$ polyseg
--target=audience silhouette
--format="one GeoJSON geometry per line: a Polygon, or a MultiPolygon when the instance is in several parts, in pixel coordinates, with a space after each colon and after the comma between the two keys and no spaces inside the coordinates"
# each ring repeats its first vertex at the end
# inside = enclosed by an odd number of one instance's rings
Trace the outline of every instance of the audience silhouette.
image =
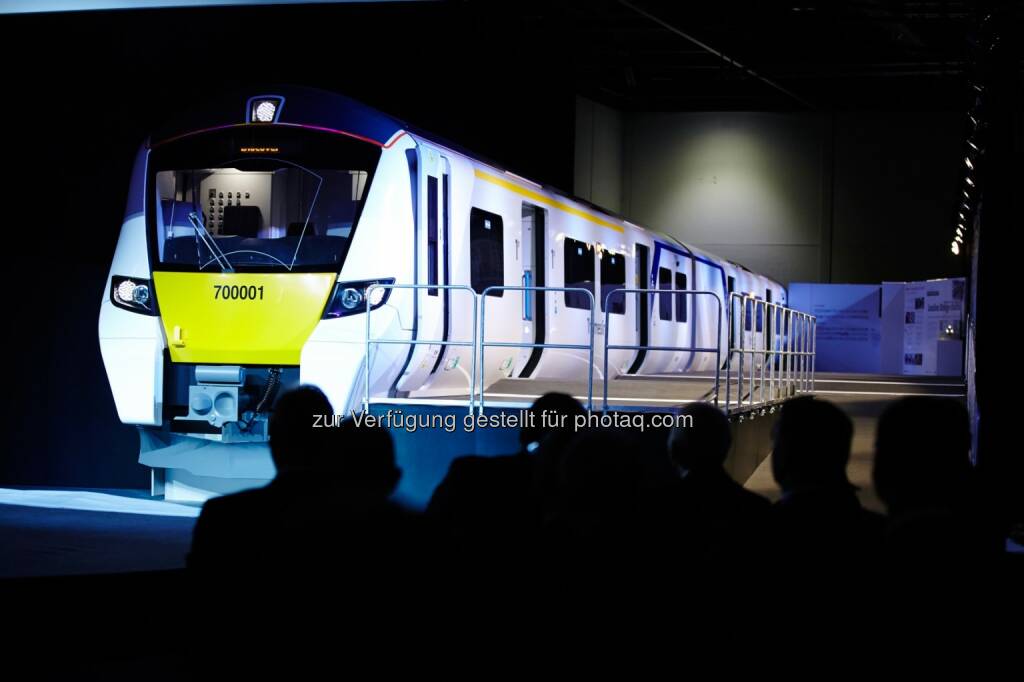
{"type": "Polygon", "coordinates": [[[1004,534],[994,527],[978,489],[975,474],[969,459],[970,435],[967,411],[960,403],[949,399],[929,397],[908,397],[893,404],[882,414],[877,426],[873,475],[875,487],[889,514],[884,540],[887,551],[905,557],[938,558],[961,558],[998,553],[1002,548],[1004,534]]]}
{"type": "Polygon", "coordinates": [[[578,401],[565,394],[549,393],[538,399],[526,412],[523,426],[519,433],[519,450],[512,454],[492,457],[468,455],[453,460],[445,477],[434,492],[426,510],[427,515],[454,549],[463,552],[499,553],[505,558],[522,551],[536,525],[537,517],[543,515],[545,500],[555,499],[559,495],[557,474],[565,445],[572,439],[576,415],[585,415],[585,411],[578,401]]]}
{"type": "Polygon", "coordinates": [[[568,444],[562,463],[559,486],[561,493],[557,505],[551,509],[541,529],[545,555],[571,567],[579,566],[602,567],[607,570],[635,560],[635,551],[641,548],[639,530],[641,465],[626,435],[609,429],[585,429],[568,444]]]}
{"type": "Polygon", "coordinates": [[[745,551],[763,530],[771,506],[768,500],[746,489],[730,477],[724,466],[732,443],[730,423],[723,411],[709,404],[693,403],[680,411],[681,421],[672,431],[668,441],[669,458],[678,471],[678,477],[655,498],[650,526],[659,530],[667,547],[681,558],[723,560],[745,551]]]}
{"type": "Polygon", "coordinates": [[[335,427],[314,427],[315,416],[334,414],[329,401],[319,389],[305,385],[280,397],[269,420],[270,450],[278,474],[267,486],[208,500],[195,526],[188,566],[208,574],[294,571],[371,570],[387,566],[386,560],[414,550],[425,540],[414,517],[387,500],[400,480],[390,434],[381,428],[357,427],[350,419],[335,427]]]}
{"type": "Polygon", "coordinates": [[[876,554],[880,541],[883,517],[862,507],[846,473],[853,432],[853,424],[849,417],[833,404],[810,396],[803,396],[786,401],[780,412],[773,432],[772,470],[775,480],[782,492],[782,498],[773,505],[766,549],[774,557],[788,561],[868,561],[876,554]]]}
{"type": "Polygon", "coordinates": [[[491,457],[469,455],[455,459],[422,515],[413,514],[389,500],[401,478],[389,432],[347,420],[334,428],[313,428],[314,416],[333,412],[320,390],[303,386],[280,397],[270,421],[270,449],[279,474],[266,487],[209,500],[198,519],[188,563],[198,575],[262,571],[364,571],[377,578],[414,566],[418,576],[431,565],[454,576],[478,559],[497,571],[539,561],[552,570],[600,572],[629,564],[632,571],[659,565],[698,567],[761,558],[778,563],[854,565],[880,557],[996,556],[1004,536],[987,519],[968,456],[969,438],[966,413],[958,402],[912,397],[891,405],[878,423],[874,481],[889,518],[863,509],[846,473],[853,432],[852,420],[834,404],[807,395],[786,401],[775,419],[771,467],[782,497],[773,505],[732,479],[726,466],[732,440],[730,421],[720,409],[708,404],[692,404],[681,411],[682,424],[670,432],[642,433],[626,429],[577,428],[577,418],[588,413],[570,396],[553,392],[539,398],[529,410],[516,453],[491,457]]]}

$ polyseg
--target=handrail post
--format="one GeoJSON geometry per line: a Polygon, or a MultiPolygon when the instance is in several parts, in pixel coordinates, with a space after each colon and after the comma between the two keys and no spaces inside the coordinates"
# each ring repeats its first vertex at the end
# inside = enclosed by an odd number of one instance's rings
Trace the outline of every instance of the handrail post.
{"type": "Polygon", "coordinates": [[[730,409],[731,387],[731,375],[734,340],[734,322],[733,299],[733,294],[729,293],[727,295],[728,305],[726,311],[726,322],[728,326],[726,344],[727,348],[726,369],[726,402],[725,411],[727,415],[730,409]]]}
{"type": "Polygon", "coordinates": [[[479,338],[478,319],[478,310],[480,303],[480,297],[475,291],[471,291],[473,299],[472,334],[471,338],[473,344],[471,348],[472,365],[471,369],[470,390],[470,414],[472,415],[474,407],[474,395],[476,390],[477,368],[478,370],[477,355],[477,351],[479,338]]]}
{"type": "Polygon", "coordinates": [[[767,312],[771,314],[770,332],[767,337],[768,344],[767,355],[769,364],[768,381],[768,402],[771,403],[774,399],[773,387],[774,373],[774,336],[776,327],[775,320],[775,304],[771,303],[766,305],[767,312]]]}
{"type": "MultiPolygon", "coordinates": [[[[722,300],[716,294],[712,294],[717,305],[717,323],[715,341],[716,352],[715,369],[715,391],[714,396],[715,406],[719,407],[720,391],[721,350],[722,308],[722,300]]],[[[697,305],[694,305],[695,310],[697,305]]]]}
{"type": "Polygon", "coordinates": [[[811,392],[815,392],[815,373],[816,351],[816,316],[811,319],[813,320],[812,325],[811,372],[811,392]]]}
{"type": "Polygon", "coordinates": [[[801,353],[800,392],[805,394],[807,387],[807,373],[809,366],[807,355],[807,351],[809,347],[808,342],[808,320],[806,315],[801,314],[801,353]]]}
{"type": "Polygon", "coordinates": [[[602,377],[603,381],[602,413],[608,411],[608,386],[609,380],[608,369],[609,359],[608,361],[609,351],[610,325],[609,309],[608,302],[613,290],[605,297],[604,310],[604,331],[603,354],[603,373],[602,377]]]}
{"type": "Polygon", "coordinates": [[[761,349],[760,358],[761,362],[760,373],[760,380],[758,388],[759,396],[759,401],[763,406],[764,402],[764,386],[767,357],[767,338],[768,334],[767,307],[765,301],[759,301],[760,309],[762,310],[760,340],[761,338],[761,349]]]}
{"type": "Polygon", "coordinates": [[[758,303],[757,299],[752,295],[750,296],[751,312],[751,344],[750,348],[751,362],[751,374],[749,384],[750,388],[749,395],[750,399],[749,403],[750,407],[754,407],[755,403],[755,389],[757,374],[757,360],[759,351],[758,346],[758,335],[757,331],[756,318],[758,303]]]}
{"type": "Polygon", "coordinates": [[[489,287],[479,294],[481,303],[480,310],[480,329],[478,343],[480,362],[479,360],[478,413],[480,416],[484,416],[484,407],[485,401],[484,388],[486,373],[485,351],[486,347],[486,302],[487,294],[491,287],[489,287]]]}
{"type": "Polygon", "coordinates": [[[746,307],[745,300],[742,296],[738,298],[740,305],[740,319],[738,320],[739,328],[739,365],[738,369],[737,404],[739,409],[743,409],[743,399],[742,395],[743,389],[743,372],[745,352],[745,321],[746,307]]]}
{"type": "MultiPolygon", "coordinates": [[[[594,355],[595,320],[596,310],[596,300],[593,293],[586,289],[591,305],[589,331],[588,386],[588,416],[593,410],[593,387],[594,355]]],[[[607,343],[607,327],[605,330],[605,337],[607,343]]],[[[607,365],[607,358],[604,363],[607,365]]]]}
{"type": "Polygon", "coordinates": [[[369,412],[370,390],[369,381],[370,383],[370,329],[371,331],[370,320],[371,304],[370,291],[379,285],[373,284],[364,292],[365,302],[365,326],[364,349],[364,388],[363,411],[364,414],[369,412]]]}

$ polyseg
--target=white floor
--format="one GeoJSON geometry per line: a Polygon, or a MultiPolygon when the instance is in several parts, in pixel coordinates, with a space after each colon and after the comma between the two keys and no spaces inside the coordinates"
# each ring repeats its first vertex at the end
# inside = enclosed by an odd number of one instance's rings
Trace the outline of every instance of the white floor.
{"type": "Polygon", "coordinates": [[[197,518],[200,510],[198,506],[166,502],[159,500],[81,490],[14,489],[0,487],[0,504],[48,508],[150,515],[197,518]]]}

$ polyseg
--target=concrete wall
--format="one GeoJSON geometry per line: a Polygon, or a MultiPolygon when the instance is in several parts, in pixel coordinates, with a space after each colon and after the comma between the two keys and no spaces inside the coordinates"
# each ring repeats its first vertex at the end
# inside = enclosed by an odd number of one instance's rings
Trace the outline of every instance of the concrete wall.
{"type": "Polygon", "coordinates": [[[959,168],[961,123],[958,114],[698,112],[668,113],[621,113],[581,98],[577,100],[575,193],[598,204],[622,213],[632,220],[769,275],[786,284],[795,281],[865,283],[958,275],[961,264],[948,251],[948,235],[952,231],[959,168]]]}
{"type": "Polygon", "coordinates": [[[574,193],[584,198],[600,197],[600,205],[616,213],[622,212],[624,145],[623,117],[622,113],[603,105],[577,96],[576,105],[574,193]]]}

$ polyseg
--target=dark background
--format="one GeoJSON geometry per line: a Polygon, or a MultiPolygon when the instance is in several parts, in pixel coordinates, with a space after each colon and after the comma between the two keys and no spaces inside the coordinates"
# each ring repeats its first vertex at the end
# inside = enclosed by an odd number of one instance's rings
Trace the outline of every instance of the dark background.
{"type": "MultiPolygon", "coordinates": [[[[572,190],[576,96],[582,95],[624,111],[756,111],[813,112],[827,118],[838,112],[872,111],[876,119],[916,111],[967,112],[971,67],[971,30],[980,10],[972,2],[896,3],[721,2],[695,8],[688,3],[638,3],[799,94],[794,98],[693,45],[620,2],[451,2],[369,5],[272,6],[0,16],[5,180],[5,243],[2,281],[8,303],[4,348],[7,364],[0,484],[146,487],[149,474],[136,463],[137,437],[118,421],[100,358],[96,330],[100,302],[123,215],[131,163],[146,134],[162,122],[220,92],[280,81],[338,91],[448,138],[522,175],[572,190]]],[[[891,139],[855,184],[895,175],[908,157],[891,139]]],[[[948,126],[934,132],[938,144],[954,148],[965,135],[965,118],[950,116],[948,126]]],[[[910,189],[906,204],[879,208],[911,213],[922,192],[910,189]]],[[[934,201],[949,205],[951,236],[956,198],[936,193],[934,201]]],[[[958,174],[959,156],[950,160],[949,176],[958,174]]],[[[900,203],[900,194],[888,193],[885,200],[900,203]]],[[[863,245],[866,259],[876,245],[863,245]]]]}

